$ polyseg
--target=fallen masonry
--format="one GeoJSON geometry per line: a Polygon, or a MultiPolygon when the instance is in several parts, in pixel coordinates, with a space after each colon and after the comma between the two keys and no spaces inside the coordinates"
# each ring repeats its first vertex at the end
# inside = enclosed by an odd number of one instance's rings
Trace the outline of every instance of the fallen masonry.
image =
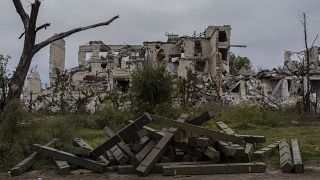
{"type": "Polygon", "coordinates": [[[291,172],[302,173],[304,169],[302,160],[300,147],[297,139],[291,139],[292,148],[286,140],[277,141],[259,150],[255,149],[257,145],[266,142],[266,136],[250,135],[242,135],[233,130],[223,122],[217,122],[216,124],[219,131],[201,127],[202,124],[214,117],[212,112],[205,112],[199,116],[190,118],[188,114],[183,114],[176,120],[161,116],[145,113],[134,121],[130,120],[128,125],[115,133],[111,128],[107,126],[103,129],[106,134],[106,140],[95,148],[93,148],[84,140],[80,138],[74,138],[72,142],[74,147],[65,147],[57,146],[57,138],[43,146],[35,144],[33,146],[35,152],[16,166],[10,170],[12,176],[20,175],[31,168],[36,156],[44,156],[52,159],[57,169],[56,173],[64,176],[70,174],[74,169],[83,168],[101,173],[108,171],[116,171],[120,174],[134,174],[144,176],[155,173],[167,176],[184,175],[200,175],[238,173],[264,173],[267,165],[262,162],[271,155],[279,148],[280,162],[281,169],[285,172],[291,172]],[[162,130],[153,129],[147,125],[151,122],[156,123],[163,126],[162,130]]]}

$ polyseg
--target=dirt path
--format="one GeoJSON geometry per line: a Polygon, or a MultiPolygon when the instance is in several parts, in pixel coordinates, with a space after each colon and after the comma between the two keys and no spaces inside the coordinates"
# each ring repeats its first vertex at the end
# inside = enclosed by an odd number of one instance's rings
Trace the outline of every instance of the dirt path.
{"type": "Polygon", "coordinates": [[[97,180],[101,179],[120,180],[136,180],[134,179],[153,180],[183,179],[192,180],[259,180],[263,179],[270,180],[280,180],[284,179],[293,180],[320,180],[320,167],[310,166],[305,168],[305,174],[282,173],[279,169],[268,169],[266,173],[238,174],[224,174],[212,175],[180,176],[170,176],[154,175],[150,175],[147,177],[140,177],[136,175],[120,175],[115,172],[108,172],[104,174],[99,174],[86,170],[78,170],[72,171],[72,174],[67,176],[60,176],[55,174],[54,170],[40,171],[34,171],[28,172],[21,176],[17,177],[11,177],[7,174],[0,174],[0,179],[2,180],[8,179],[12,180],[17,179],[21,179],[44,180],[49,179],[58,180],[63,179],[86,180],[92,179],[97,180]]]}

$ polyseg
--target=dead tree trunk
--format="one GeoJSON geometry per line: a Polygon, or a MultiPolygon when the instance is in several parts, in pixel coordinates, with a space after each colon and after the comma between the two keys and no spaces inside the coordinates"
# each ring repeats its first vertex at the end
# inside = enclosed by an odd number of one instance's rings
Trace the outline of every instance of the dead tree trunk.
{"type": "Polygon", "coordinates": [[[23,86],[28,72],[30,67],[30,65],[34,55],[40,50],[51,43],[55,41],[69,36],[75,33],[86,30],[102,26],[107,26],[116,19],[120,16],[115,16],[109,20],[104,22],[91,25],[83,27],[76,28],[69,31],[54,35],[50,37],[44,41],[36,44],[36,36],[38,31],[42,29],[47,28],[51,24],[47,23],[38,27],[36,25],[39,9],[41,4],[40,0],[35,0],[31,5],[31,11],[30,15],[26,13],[22,5],[21,0],[12,0],[16,9],[16,10],[20,17],[23,23],[24,27],[24,33],[19,37],[21,38],[24,34],[24,44],[22,53],[17,67],[9,83],[9,90],[8,94],[7,101],[8,102],[14,99],[19,99],[21,95],[23,86]]]}
{"type": "MultiPolygon", "coordinates": [[[[304,97],[304,111],[306,112],[310,112],[311,108],[310,91],[310,60],[308,44],[307,27],[307,21],[306,14],[304,13],[302,13],[302,17],[301,21],[304,29],[304,38],[305,54],[305,58],[307,67],[306,68],[306,72],[303,74],[306,75],[306,80],[307,85],[304,97]]],[[[304,66],[303,68],[305,68],[304,66]]]]}

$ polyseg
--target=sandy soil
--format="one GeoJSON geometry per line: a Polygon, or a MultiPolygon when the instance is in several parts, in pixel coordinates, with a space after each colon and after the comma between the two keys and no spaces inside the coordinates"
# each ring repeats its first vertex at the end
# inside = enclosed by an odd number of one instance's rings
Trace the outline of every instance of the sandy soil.
{"type": "Polygon", "coordinates": [[[72,171],[72,174],[67,176],[60,176],[56,174],[54,170],[38,171],[31,171],[26,173],[21,176],[16,177],[12,177],[8,174],[0,174],[0,179],[2,180],[8,179],[12,180],[17,179],[23,179],[42,180],[51,179],[58,180],[63,179],[86,180],[93,179],[97,180],[101,179],[120,180],[133,180],[137,179],[150,180],[159,180],[176,179],[199,180],[261,180],[259,179],[276,180],[284,179],[293,180],[320,180],[320,167],[313,166],[309,166],[305,168],[305,174],[283,173],[279,169],[269,168],[266,173],[237,174],[229,174],[207,175],[183,176],[170,176],[154,175],[150,175],[147,177],[140,177],[136,175],[120,175],[115,172],[107,172],[103,174],[99,174],[86,170],[78,170],[72,171]]]}

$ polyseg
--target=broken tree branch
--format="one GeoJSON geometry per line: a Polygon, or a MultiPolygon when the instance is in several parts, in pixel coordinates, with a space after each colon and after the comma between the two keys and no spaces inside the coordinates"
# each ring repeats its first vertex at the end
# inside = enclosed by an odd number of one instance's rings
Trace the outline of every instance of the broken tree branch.
{"type": "Polygon", "coordinates": [[[13,2],[17,12],[19,15],[24,25],[25,30],[28,26],[29,20],[29,16],[25,11],[20,0],[13,0],[13,2]]]}
{"type": "Polygon", "coordinates": [[[48,26],[49,28],[50,24],[51,23],[46,23],[36,28],[36,32],[37,32],[42,29],[44,28],[46,30],[48,26]]]}
{"type": "MultiPolygon", "coordinates": [[[[37,32],[42,29],[44,28],[46,30],[48,26],[49,28],[50,24],[51,23],[46,23],[36,28],[36,32],[37,32]]],[[[24,36],[25,32],[24,32],[19,36],[19,40],[20,39],[24,36]]]]}
{"type": "Polygon", "coordinates": [[[75,33],[89,29],[90,29],[102,26],[106,26],[108,25],[116,19],[120,17],[119,16],[120,15],[115,16],[109,20],[105,22],[95,24],[83,27],[76,28],[69,31],[57,34],[54,35],[42,42],[35,45],[34,49],[34,53],[38,52],[41,49],[51,43],[55,41],[69,36],[75,33]]]}

